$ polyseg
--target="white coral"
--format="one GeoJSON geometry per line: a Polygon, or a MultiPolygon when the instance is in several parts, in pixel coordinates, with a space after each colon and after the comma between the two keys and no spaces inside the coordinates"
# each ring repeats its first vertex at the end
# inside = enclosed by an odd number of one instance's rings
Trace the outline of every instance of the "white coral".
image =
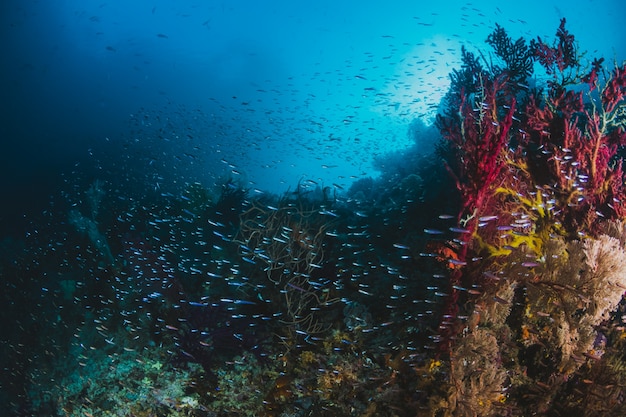
{"type": "Polygon", "coordinates": [[[586,263],[590,269],[583,274],[588,276],[589,287],[586,292],[591,298],[587,303],[586,313],[590,320],[590,325],[598,325],[603,320],[608,319],[610,312],[614,311],[623,296],[626,285],[626,252],[618,239],[603,234],[596,240],[586,239],[583,245],[586,258],[586,263]]]}
{"type": "Polygon", "coordinates": [[[596,238],[587,238],[581,241],[565,242],[561,239],[553,239],[546,244],[546,263],[542,269],[538,270],[538,282],[528,285],[529,318],[532,322],[531,327],[548,329],[548,339],[560,352],[561,359],[559,368],[564,372],[571,372],[579,367],[581,355],[592,353],[597,333],[595,328],[609,317],[611,312],[617,308],[626,287],[626,249],[622,237],[626,236],[623,223],[614,223],[603,229],[612,235],[602,234],[596,238]],[[548,317],[552,324],[547,327],[545,321],[541,325],[541,317],[548,317]]]}

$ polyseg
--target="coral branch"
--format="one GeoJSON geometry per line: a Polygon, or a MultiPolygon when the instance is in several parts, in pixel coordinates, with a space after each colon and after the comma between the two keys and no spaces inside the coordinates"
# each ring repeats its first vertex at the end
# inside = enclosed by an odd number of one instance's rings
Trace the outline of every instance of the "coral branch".
{"type": "Polygon", "coordinates": [[[483,86],[474,102],[461,90],[460,95],[460,104],[457,118],[439,116],[437,122],[445,139],[452,143],[453,160],[446,161],[448,169],[454,176],[463,201],[461,216],[470,214],[476,211],[481,212],[494,182],[499,176],[505,164],[502,153],[509,141],[509,133],[515,108],[515,98],[511,96],[502,96],[507,80],[504,76],[494,80],[483,80],[483,86]]]}

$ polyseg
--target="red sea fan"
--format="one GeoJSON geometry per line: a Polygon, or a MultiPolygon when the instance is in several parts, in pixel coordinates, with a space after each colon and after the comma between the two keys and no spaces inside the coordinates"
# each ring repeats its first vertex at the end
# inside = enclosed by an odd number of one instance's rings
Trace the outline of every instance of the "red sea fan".
{"type": "Polygon", "coordinates": [[[625,124],[624,117],[626,112],[623,109],[619,114],[615,114],[616,109],[620,106],[625,105],[626,95],[626,63],[621,68],[616,66],[612,77],[602,92],[602,103],[605,113],[613,116],[612,118],[621,116],[622,118],[620,125],[623,129],[625,124]]]}
{"type": "Polygon", "coordinates": [[[535,57],[546,70],[547,74],[555,74],[557,71],[562,73],[565,69],[577,66],[578,60],[574,36],[569,33],[565,27],[566,19],[562,18],[556,34],[558,40],[554,46],[549,46],[539,37],[535,40],[531,41],[531,48],[534,52],[535,57]]]}
{"type": "Polygon", "coordinates": [[[469,216],[482,211],[495,181],[497,180],[505,164],[503,153],[509,142],[509,135],[516,102],[514,96],[507,94],[507,78],[502,76],[492,80],[483,80],[483,89],[473,97],[466,96],[462,91],[460,95],[459,119],[440,116],[437,120],[445,139],[451,142],[454,159],[447,162],[447,167],[454,177],[458,189],[461,193],[463,204],[461,214],[469,216]]]}

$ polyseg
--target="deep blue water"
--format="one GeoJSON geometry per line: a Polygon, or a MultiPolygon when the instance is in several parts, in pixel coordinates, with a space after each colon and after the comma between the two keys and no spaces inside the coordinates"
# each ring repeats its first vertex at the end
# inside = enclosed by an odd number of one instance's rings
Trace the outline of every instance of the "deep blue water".
{"type": "MultiPolygon", "coordinates": [[[[515,38],[551,38],[563,16],[583,51],[618,62],[626,57],[626,38],[623,25],[624,5],[616,0],[496,2],[346,1],[295,2],[291,1],[57,1],[7,0],[0,5],[0,192],[0,235],[3,263],[21,267],[0,269],[6,309],[0,317],[9,329],[3,340],[2,368],[12,381],[2,380],[3,400],[16,404],[23,401],[40,359],[43,367],[57,367],[53,360],[64,351],[54,333],[62,326],[72,298],[64,299],[59,281],[81,282],[88,273],[97,279],[103,257],[89,241],[71,228],[70,210],[89,211],[87,190],[104,190],[99,223],[118,227],[107,231],[113,258],[133,264],[129,244],[150,220],[170,221],[167,208],[187,209],[190,185],[197,184],[215,199],[228,179],[255,195],[282,193],[300,189],[318,193],[326,187],[334,196],[344,194],[357,179],[401,176],[422,155],[430,154],[439,135],[430,127],[449,84],[448,73],[460,64],[460,47],[484,51],[484,40],[498,22],[515,38]],[[41,343],[55,345],[48,350],[41,343]]],[[[190,245],[182,227],[176,232],[158,236],[181,245],[190,245]]],[[[76,311],[90,310],[98,299],[97,287],[92,289],[76,311]]],[[[228,225],[225,214],[212,212],[208,219],[228,225]]],[[[78,322],[69,321],[62,337],[71,337],[78,322]]],[[[202,256],[192,251],[194,260],[202,256]]]]}

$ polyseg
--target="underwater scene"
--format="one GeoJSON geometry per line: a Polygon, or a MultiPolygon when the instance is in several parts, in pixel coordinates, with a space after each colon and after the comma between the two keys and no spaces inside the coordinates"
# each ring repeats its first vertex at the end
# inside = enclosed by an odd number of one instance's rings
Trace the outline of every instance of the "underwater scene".
{"type": "Polygon", "coordinates": [[[158,2],[9,2],[2,6],[3,42],[12,61],[1,70],[4,87],[2,135],[3,203],[0,212],[0,366],[0,415],[14,416],[114,417],[293,416],[422,417],[519,416],[626,416],[626,42],[621,1],[579,1],[559,9],[559,3],[531,1],[525,5],[465,1],[442,6],[399,2],[395,5],[271,2],[158,2]]]}

